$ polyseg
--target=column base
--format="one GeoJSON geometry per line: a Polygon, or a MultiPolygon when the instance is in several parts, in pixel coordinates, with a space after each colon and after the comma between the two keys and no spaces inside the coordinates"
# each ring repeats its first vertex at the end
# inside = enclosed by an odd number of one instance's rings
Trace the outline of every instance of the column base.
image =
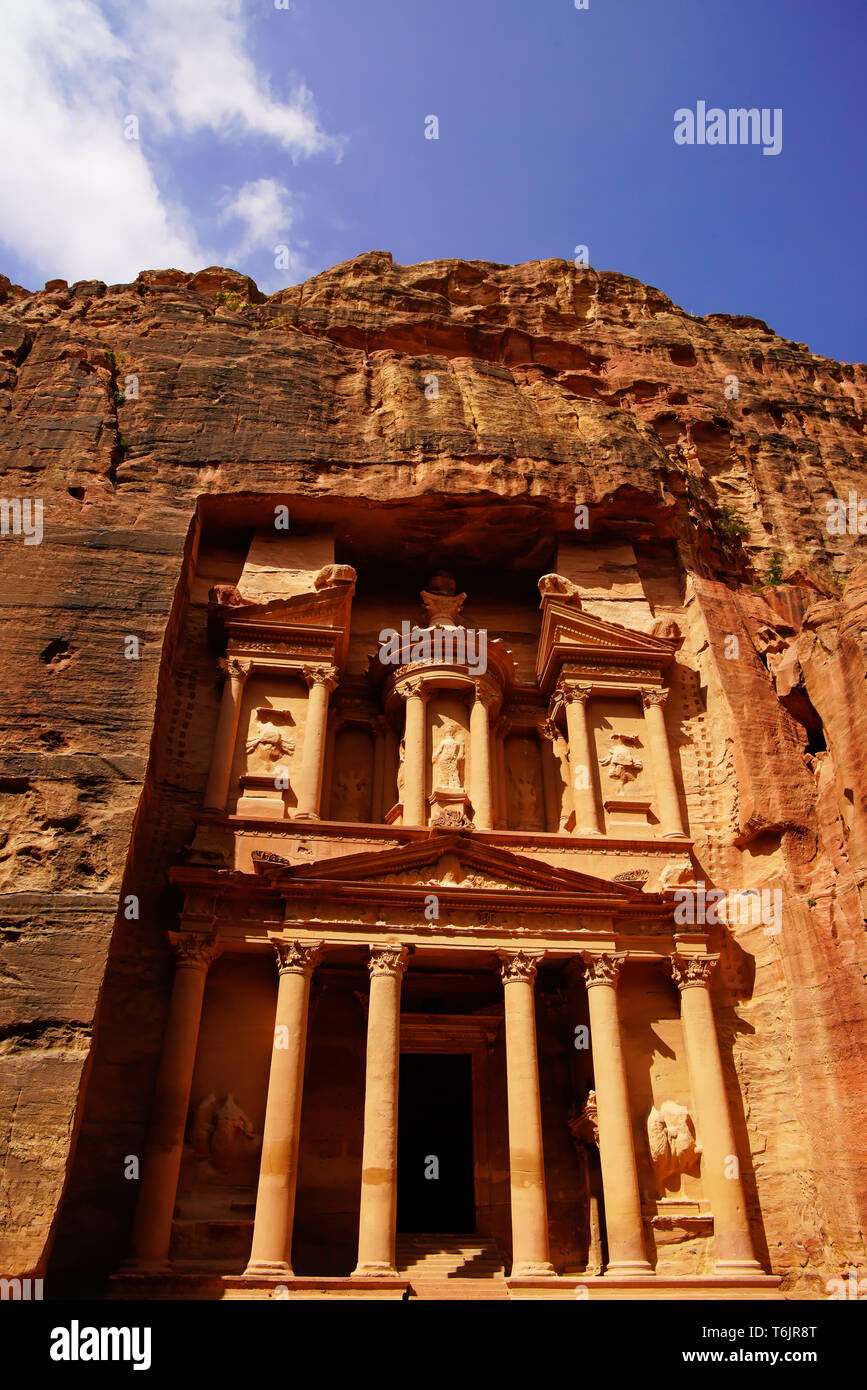
{"type": "Polygon", "coordinates": [[[584,838],[587,837],[602,837],[604,832],[597,827],[576,827],[571,833],[575,836],[584,838]]]}
{"type": "Polygon", "coordinates": [[[556,1272],[551,1262],[520,1262],[513,1265],[509,1278],[544,1277],[556,1277],[556,1272]]]}
{"type": "Polygon", "coordinates": [[[296,820],[302,820],[319,821],[321,818],[318,813],[311,811],[297,811],[289,819],[296,820]]]}
{"type": "Polygon", "coordinates": [[[243,1277],[272,1276],[277,1276],[289,1278],[294,1278],[294,1273],[289,1263],[285,1261],[251,1260],[244,1272],[243,1277]]]}
{"type": "Polygon", "coordinates": [[[743,1275],[753,1276],[766,1274],[763,1268],[755,1259],[746,1259],[744,1260],[722,1260],[714,1262],[714,1273],[719,1276],[726,1277],[737,1277],[743,1275]]]}
{"type": "Polygon", "coordinates": [[[625,1260],[610,1262],[607,1267],[605,1277],[619,1278],[630,1277],[642,1277],[655,1276],[655,1269],[645,1260],[625,1260]]]}
{"type": "Polygon", "coordinates": [[[366,1262],[358,1264],[351,1274],[351,1278],[386,1277],[399,1277],[397,1269],[392,1265],[386,1262],[366,1262]]]}
{"type": "Polygon", "coordinates": [[[674,839],[682,839],[686,837],[686,832],[681,829],[663,831],[662,838],[667,840],[674,839]]]}

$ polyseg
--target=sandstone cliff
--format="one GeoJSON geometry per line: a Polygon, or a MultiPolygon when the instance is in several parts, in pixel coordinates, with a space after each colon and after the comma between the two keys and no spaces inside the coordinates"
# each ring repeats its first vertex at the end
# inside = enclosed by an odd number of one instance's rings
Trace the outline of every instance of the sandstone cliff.
{"type": "MultiPolygon", "coordinates": [[[[513,267],[445,260],[404,268],[376,251],[266,299],[250,280],[229,270],[143,272],[132,286],[53,282],[33,295],[0,278],[3,497],[43,500],[43,543],[3,535],[5,717],[3,730],[0,961],[0,1148],[4,1269],[44,1269],[63,1185],[134,820],[145,785],[161,668],[180,636],[179,582],[191,559],[199,498],[230,510],[263,493],[303,509],[306,499],[337,498],[347,514],[397,507],[420,542],[438,509],[460,505],[464,544],[495,557],[503,539],[502,502],[531,569],[553,531],[572,532],[575,506],[587,505],[591,529],[675,554],[691,658],[709,695],[696,744],[694,839],[707,872],[785,884],[788,930],[742,942],[757,966],[750,996],[733,981],[732,1050],[742,1085],[773,1264],[800,1291],[821,1293],[824,1279],[864,1260],[864,903],[867,899],[865,575],[858,534],[828,534],[826,502],[858,492],[864,473],[867,369],[818,358],[751,317],[689,317],[660,292],[627,277],[549,261],[513,267]],[[703,825],[698,790],[717,770],[728,803],[703,825]],[[125,658],[126,636],[139,638],[141,660],[125,658]],[[728,660],[725,638],[739,637],[739,659],[728,660]]],[[[188,829],[181,819],[135,868],[158,892],[167,859],[181,849],[188,829]]],[[[201,791],[180,781],[168,789],[191,815],[201,791]]]]}

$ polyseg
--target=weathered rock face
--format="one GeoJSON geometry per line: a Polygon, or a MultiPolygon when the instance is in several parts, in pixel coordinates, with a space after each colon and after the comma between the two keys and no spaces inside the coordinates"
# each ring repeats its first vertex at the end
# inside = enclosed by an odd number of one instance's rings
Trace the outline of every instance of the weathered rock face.
{"type": "MultiPolygon", "coordinates": [[[[110,1087],[85,1094],[95,1021],[114,1040],[126,1029],[122,1086],[146,1112],[167,973],[164,947],[146,943],[176,910],[164,874],[186,845],[201,801],[217,710],[206,652],[194,643],[210,584],[236,582],[245,556],[236,543],[284,502],[300,526],[327,520],[348,561],[378,562],[382,574],[445,564],[501,569],[508,583],[535,582],[562,539],[588,540],[589,565],[569,576],[595,597],[600,617],[678,618],[688,679],[676,693],[683,784],[696,859],[708,883],[783,890],[784,931],[741,930],[717,1006],[741,1089],[771,1265],[798,1295],[824,1296],[825,1280],[864,1262],[865,1114],[864,906],[867,901],[867,650],[863,633],[867,584],[856,528],[829,534],[827,501],[857,494],[863,473],[867,369],[819,359],[751,318],[688,317],[656,289],[554,260],[515,267],[447,261],[402,268],[377,251],[266,299],[247,278],[225,270],[144,272],[133,286],[53,283],[32,296],[0,279],[4,531],[15,532],[15,503],[41,502],[43,537],[3,534],[6,697],[2,781],[0,1013],[3,1270],[44,1270],[76,1144],[92,1158],[99,1132],[119,1164],[128,1143],[110,1087]],[[129,893],[143,899],[142,926],[123,913],[129,893]]],[[[80,1228],[99,1188],[99,1165],[72,1184],[80,1228]]],[[[105,1268],[123,1251],[108,1225],[100,1238],[105,1268]]]]}

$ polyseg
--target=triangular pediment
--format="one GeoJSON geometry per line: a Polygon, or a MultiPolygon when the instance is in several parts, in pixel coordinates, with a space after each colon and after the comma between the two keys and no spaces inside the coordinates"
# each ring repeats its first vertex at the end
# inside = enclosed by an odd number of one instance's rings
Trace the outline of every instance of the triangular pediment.
{"type": "Polygon", "coordinates": [[[613,906],[632,907],[649,899],[640,889],[563,868],[474,841],[471,834],[435,832],[425,839],[390,849],[322,859],[296,865],[273,854],[253,853],[255,872],[283,884],[332,886],[336,889],[358,885],[397,890],[438,888],[443,891],[515,892],[563,894],[595,900],[604,899],[613,906]]]}
{"type": "Polygon", "coordinates": [[[607,664],[627,667],[663,669],[671,663],[677,645],[667,638],[657,637],[604,620],[555,597],[545,599],[537,662],[537,677],[543,688],[549,687],[563,662],[592,665],[607,664]]]}

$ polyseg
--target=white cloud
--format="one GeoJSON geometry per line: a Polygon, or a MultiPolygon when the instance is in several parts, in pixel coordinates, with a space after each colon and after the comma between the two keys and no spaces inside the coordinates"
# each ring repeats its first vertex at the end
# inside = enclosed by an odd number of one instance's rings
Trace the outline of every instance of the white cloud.
{"type": "Polygon", "coordinates": [[[226,196],[220,222],[239,220],[245,229],[240,241],[229,253],[233,259],[241,258],[253,250],[274,253],[274,243],[285,244],[291,226],[295,217],[290,191],[272,179],[264,178],[243,184],[234,197],[226,196]]]}
{"type": "Polygon", "coordinates": [[[144,0],[134,8],[121,7],[122,32],[112,28],[98,0],[27,0],[26,4],[3,6],[4,72],[0,90],[4,194],[0,204],[0,239],[37,273],[70,279],[99,278],[109,282],[132,279],[140,269],[172,265],[188,270],[243,254],[279,228],[283,240],[293,216],[290,191],[272,179],[246,183],[222,215],[240,218],[247,231],[231,254],[201,245],[188,209],[170,200],[161,189],[148,154],[155,142],[149,135],[179,138],[206,129],[221,138],[255,135],[272,139],[295,158],[328,152],[339,156],[339,143],[321,131],[308,93],[302,89],[287,104],[274,100],[246,52],[246,38],[238,0],[144,0]],[[124,139],[124,117],[131,112],[140,118],[142,141],[124,139]]]}
{"type": "MultiPolygon", "coordinates": [[[[178,123],[187,133],[206,128],[223,135],[255,134],[276,140],[296,158],[329,152],[339,157],[343,142],[324,133],[319,125],[310,93],[302,84],[286,103],[272,98],[267,79],[258,73],[247,51],[240,0],[162,0],[146,0],[130,14],[130,27],[141,72],[131,85],[132,96],[164,130],[178,123]]],[[[274,11],[274,23],[286,24],[285,17],[274,11]]]]}

